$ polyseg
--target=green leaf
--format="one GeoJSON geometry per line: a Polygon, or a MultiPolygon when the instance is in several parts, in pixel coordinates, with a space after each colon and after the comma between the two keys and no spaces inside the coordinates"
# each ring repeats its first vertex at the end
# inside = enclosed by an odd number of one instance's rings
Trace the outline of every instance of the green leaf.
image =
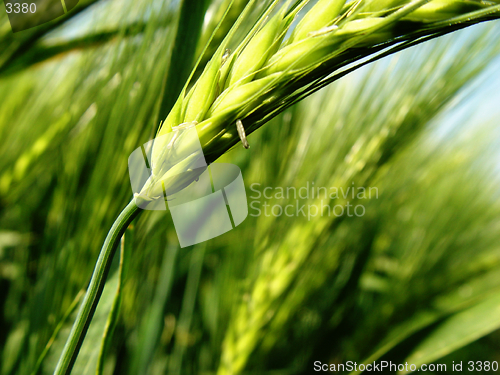
{"type": "Polygon", "coordinates": [[[61,330],[65,325],[68,318],[75,310],[84,295],[85,290],[81,290],[77,295],[57,326],[56,327],[50,339],[38,360],[32,375],[38,374],[47,354],[50,350],[52,346],[57,338],[61,330]]]}
{"type": "Polygon", "coordinates": [[[164,312],[165,306],[171,293],[174,278],[176,261],[179,248],[177,244],[168,246],[163,258],[160,270],[160,273],[153,300],[146,313],[140,329],[139,343],[138,348],[132,362],[132,369],[131,373],[138,374],[143,374],[148,372],[148,368],[150,367],[162,332],[164,321],[164,312]]]}
{"type": "MultiPolygon", "coordinates": [[[[101,349],[101,345],[97,345],[105,334],[107,321],[115,303],[115,296],[120,280],[120,273],[115,264],[115,270],[109,278],[105,285],[100,301],[93,318],[73,369],[73,374],[86,375],[95,374],[101,349]]],[[[62,328],[60,333],[55,340],[43,365],[43,374],[51,374],[55,367],[60,354],[69,334],[72,324],[75,319],[77,310],[72,315],[67,324],[62,328]]],[[[116,254],[114,262],[118,260],[120,254],[116,254]]]]}
{"type": "MultiPolygon", "coordinates": [[[[500,292],[475,305],[472,307],[453,315],[440,324],[425,338],[421,341],[407,358],[405,362],[417,365],[417,367],[425,363],[431,363],[500,328],[500,292]]],[[[402,374],[410,373],[405,371],[399,373],[402,374]]]]}
{"type": "Polygon", "coordinates": [[[103,374],[106,357],[109,352],[112,342],[113,334],[119,319],[120,309],[122,304],[123,294],[122,292],[128,268],[131,250],[131,245],[133,234],[131,230],[127,229],[120,242],[120,261],[118,271],[115,273],[118,274],[118,280],[116,290],[111,309],[109,313],[102,339],[102,341],[97,364],[96,374],[102,375],[103,374]]]}

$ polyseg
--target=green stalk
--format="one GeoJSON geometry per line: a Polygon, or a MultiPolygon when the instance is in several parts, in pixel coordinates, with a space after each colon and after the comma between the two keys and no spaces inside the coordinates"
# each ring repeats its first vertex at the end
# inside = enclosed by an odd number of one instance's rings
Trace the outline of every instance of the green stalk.
{"type": "Polygon", "coordinates": [[[117,246],[127,227],[141,211],[136,205],[133,199],[123,210],[113,224],[105,240],[100,253],[86,293],[78,314],[57,365],[54,375],[65,375],[70,374],[88,329],[104,287],[105,283],[113,258],[117,246]]]}

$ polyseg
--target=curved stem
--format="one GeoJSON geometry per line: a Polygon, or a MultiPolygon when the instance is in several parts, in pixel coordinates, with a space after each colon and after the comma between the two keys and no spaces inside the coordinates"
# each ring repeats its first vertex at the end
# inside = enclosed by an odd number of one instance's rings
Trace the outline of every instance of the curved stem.
{"type": "Polygon", "coordinates": [[[113,224],[106,238],[101,250],[84,299],[81,306],[55,370],[54,375],[65,375],[70,374],[88,329],[101,295],[113,258],[117,245],[128,226],[132,221],[140,212],[133,199],[123,210],[113,224]]]}

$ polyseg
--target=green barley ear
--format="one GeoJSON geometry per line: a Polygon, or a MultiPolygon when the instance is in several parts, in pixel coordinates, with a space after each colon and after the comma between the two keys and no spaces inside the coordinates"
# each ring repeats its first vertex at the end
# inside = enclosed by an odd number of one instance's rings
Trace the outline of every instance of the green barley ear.
{"type": "Polygon", "coordinates": [[[370,13],[383,12],[389,9],[395,9],[408,3],[408,0],[369,0],[362,2],[362,9],[363,13],[370,13]]]}
{"type": "MultiPolygon", "coordinates": [[[[231,54],[225,50],[244,15],[237,22],[226,37],[187,96],[182,93],[180,101],[166,121],[159,135],[169,132],[171,127],[179,124],[196,122],[197,133],[210,163],[217,154],[216,149],[226,150],[239,140],[236,124],[239,119],[248,135],[260,125],[268,115],[278,113],[297,98],[320,87],[331,72],[348,63],[349,59],[344,59],[350,55],[369,56],[375,51],[372,47],[385,43],[394,44],[397,38],[412,39],[412,33],[407,31],[408,19],[416,17],[414,12],[427,4],[431,0],[357,0],[353,1],[337,0],[319,0],[298,24],[287,45],[282,45],[282,40],[297,13],[306,4],[307,0],[297,1],[292,9],[287,11],[292,0],[288,0],[278,11],[279,0],[274,0],[252,29],[231,54]],[[375,13],[367,11],[371,9],[383,8],[375,13]]],[[[153,160],[153,173],[174,167],[164,160],[171,151],[162,151],[162,143],[154,145],[153,160]]],[[[454,7],[473,2],[462,0],[434,0],[446,11],[465,8],[451,8],[447,1],[452,1],[454,7]]],[[[489,13],[476,13],[477,19],[495,16],[500,12],[499,6],[484,3],[489,13]]],[[[430,35],[447,26],[430,23],[425,32],[430,35]]],[[[413,24],[416,32],[425,20],[421,18],[413,24]]],[[[251,0],[245,14],[257,0],[251,0]]]]}
{"type": "Polygon", "coordinates": [[[229,76],[230,74],[235,61],[236,53],[232,53],[231,50],[227,49],[225,53],[225,57],[222,65],[220,71],[218,87],[218,93],[222,92],[225,88],[227,88],[229,81],[229,76]]]}
{"type": "Polygon", "coordinates": [[[273,84],[272,83],[281,77],[278,75],[269,75],[263,78],[258,79],[248,83],[227,89],[216,101],[208,113],[209,117],[219,113],[224,113],[240,106],[250,99],[260,94],[273,84]]]}
{"type": "MultiPolygon", "coordinates": [[[[295,72],[310,68],[315,65],[332,52],[334,48],[349,38],[354,38],[362,35],[371,29],[375,28],[383,22],[383,18],[375,17],[356,20],[347,23],[340,29],[333,32],[328,32],[314,37],[310,36],[286,46],[281,49],[270,59],[268,64],[259,75],[259,77],[279,72],[286,72],[289,76],[295,72]]],[[[365,36],[363,41],[360,45],[368,44],[376,38],[375,42],[385,36],[379,32],[373,37],[369,36],[365,36]]]]}
{"type": "Polygon", "coordinates": [[[295,28],[288,42],[290,44],[301,40],[307,37],[309,33],[319,30],[332,24],[333,20],[339,16],[345,4],[345,0],[319,0],[305,16],[300,21],[295,28]]]}
{"type": "Polygon", "coordinates": [[[293,17],[284,17],[287,6],[285,4],[279,12],[275,15],[253,36],[240,54],[236,58],[229,74],[229,78],[226,85],[228,87],[236,83],[243,84],[251,81],[253,77],[253,73],[257,72],[265,63],[269,57],[276,52],[285,34],[284,31],[291,21],[293,17]]]}
{"type": "Polygon", "coordinates": [[[222,61],[222,56],[224,52],[224,49],[220,48],[207,65],[202,74],[188,95],[187,105],[185,111],[182,122],[200,121],[203,120],[216,95],[216,88],[218,83],[222,61]]]}
{"type": "Polygon", "coordinates": [[[289,45],[279,50],[269,61],[267,65],[261,73],[259,73],[258,78],[266,76],[270,74],[287,71],[291,74],[296,71],[306,68],[312,64],[317,63],[318,60],[331,50],[330,38],[322,37],[316,38],[307,38],[295,43],[289,45]]]}
{"type": "Polygon", "coordinates": [[[184,90],[179,96],[177,100],[166,118],[162,123],[160,127],[158,132],[157,137],[164,135],[172,131],[172,128],[182,123],[181,119],[182,111],[182,107],[184,94],[184,90]]]}
{"type": "Polygon", "coordinates": [[[489,5],[484,2],[474,2],[467,0],[436,0],[424,5],[412,13],[408,18],[418,20],[424,20],[427,22],[438,21],[444,19],[450,18],[457,14],[471,12],[488,7],[489,5]]]}
{"type": "Polygon", "coordinates": [[[157,146],[153,148],[152,153],[152,170],[153,174],[157,174],[161,166],[159,161],[163,160],[163,153],[164,153],[166,144],[160,144],[164,138],[160,137],[171,132],[172,128],[180,124],[184,91],[180,95],[170,112],[166,119],[162,123],[156,137],[158,142],[157,146]]]}

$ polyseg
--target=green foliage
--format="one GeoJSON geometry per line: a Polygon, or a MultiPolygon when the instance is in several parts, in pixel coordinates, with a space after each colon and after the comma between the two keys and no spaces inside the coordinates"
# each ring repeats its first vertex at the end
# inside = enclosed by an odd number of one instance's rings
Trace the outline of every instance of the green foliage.
{"type": "MultiPolygon", "coordinates": [[[[366,208],[365,216],[250,216],[233,231],[199,246],[180,250],[169,213],[146,211],[126,231],[121,272],[117,256],[73,373],[95,373],[101,352],[101,374],[165,374],[310,373],[316,360],[328,363],[386,361],[423,363],[459,360],[498,360],[498,301],[500,290],[498,171],[492,168],[498,156],[498,130],[485,118],[454,123],[447,118],[468,105],[465,98],[482,91],[478,84],[500,53],[497,21],[423,44],[355,72],[282,113],[248,138],[253,148],[245,150],[239,145],[218,160],[237,164],[242,170],[250,203],[255,202],[252,183],[263,187],[334,187],[345,190],[350,187],[376,188],[376,197],[350,199],[366,208]]],[[[237,0],[226,14],[228,1],[207,2],[191,16],[186,3],[143,1],[82,2],[78,16],[14,35],[10,33],[4,12],[0,17],[0,137],[0,305],[4,313],[0,321],[1,375],[52,374],[76,314],[75,306],[93,270],[98,251],[114,219],[131,197],[126,160],[133,150],[153,137],[199,57],[200,65],[193,76],[194,83],[247,2],[237,0]],[[204,56],[200,46],[214,36],[204,56]],[[78,17],[88,15],[91,26],[78,17]],[[183,35],[191,47],[183,48],[183,35]]],[[[247,32],[267,29],[259,21],[271,2],[258,2],[246,15],[226,47],[244,57],[247,32]]],[[[346,197],[300,199],[300,205],[346,205],[346,197]]],[[[259,202],[283,206],[297,203],[293,197],[274,197],[259,202]]],[[[496,2],[459,1],[469,12],[496,2]]],[[[234,137],[218,156],[239,141],[233,124],[223,124],[234,137]]],[[[440,18],[458,10],[436,1],[440,18]]],[[[218,106],[238,105],[234,92],[218,106]]],[[[378,9],[358,9],[361,19],[378,9]]],[[[262,66],[242,67],[240,77],[262,66]]],[[[192,113],[211,113],[203,106],[192,113]]]]}

